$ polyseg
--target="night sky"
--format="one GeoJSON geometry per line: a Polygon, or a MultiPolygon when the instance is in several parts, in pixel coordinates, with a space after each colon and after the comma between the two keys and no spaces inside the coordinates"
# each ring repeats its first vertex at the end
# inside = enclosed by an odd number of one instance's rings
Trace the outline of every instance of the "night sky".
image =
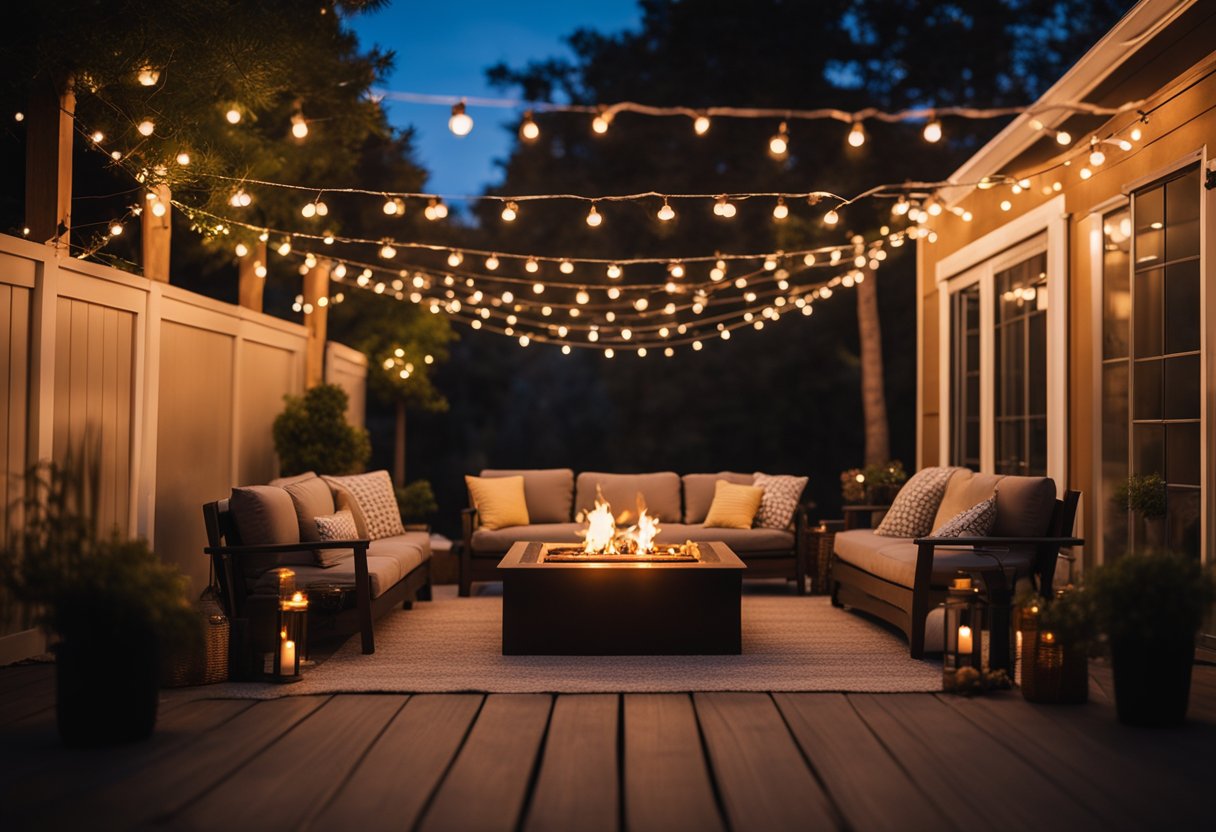
{"type": "MultiPolygon", "coordinates": [[[[485,83],[484,69],[502,60],[518,67],[530,60],[570,54],[562,39],[582,26],[610,32],[634,26],[641,17],[635,0],[529,0],[525,2],[477,1],[425,3],[397,0],[378,12],[356,16],[349,21],[365,45],[375,44],[396,51],[395,72],[385,81],[388,89],[423,93],[510,98],[515,92],[494,90],[485,83]]],[[[448,112],[440,106],[385,102],[391,122],[397,127],[416,126],[419,161],[431,174],[427,189],[440,193],[474,194],[500,179],[494,160],[505,158],[514,134],[502,126],[518,114],[506,109],[470,109],[476,125],[470,135],[458,139],[447,128],[448,112]]]]}

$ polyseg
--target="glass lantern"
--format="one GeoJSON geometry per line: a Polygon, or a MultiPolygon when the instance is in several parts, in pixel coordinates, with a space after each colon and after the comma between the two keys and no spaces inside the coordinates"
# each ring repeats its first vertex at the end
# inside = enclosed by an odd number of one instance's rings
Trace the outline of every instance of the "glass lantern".
{"type": "Polygon", "coordinates": [[[271,677],[274,681],[283,682],[297,681],[300,677],[301,662],[307,659],[307,632],[308,600],[306,594],[295,587],[294,573],[282,568],[279,572],[279,595],[276,620],[277,642],[273,657],[271,677]]]}
{"type": "Polygon", "coordinates": [[[952,691],[958,688],[957,676],[960,670],[971,668],[981,674],[983,669],[982,645],[983,631],[983,611],[979,591],[968,576],[955,577],[944,603],[943,672],[943,690],[952,691]]]}

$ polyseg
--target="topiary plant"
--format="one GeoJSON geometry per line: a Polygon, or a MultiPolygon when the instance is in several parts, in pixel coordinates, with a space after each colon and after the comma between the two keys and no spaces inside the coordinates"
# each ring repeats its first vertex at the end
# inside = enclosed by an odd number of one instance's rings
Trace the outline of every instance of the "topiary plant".
{"type": "Polygon", "coordinates": [[[346,420],[348,396],[338,385],[322,384],[309,389],[302,397],[285,396],[286,408],[274,421],[273,432],[275,447],[281,463],[281,474],[287,477],[313,470],[319,474],[342,475],[362,471],[372,451],[366,429],[350,425],[346,420]]]}
{"type": "Polygon", "coordinates": [[[426,518],[438,511],[438,505],[435,498],[431,484],[426,480],[416,480],[403,487],[395,488],[395,493],[399,511],[404,522],[411,523],[425,522],[426,518]]]}
{"type": "Polygon", "coordinates": [[[1121,507],[1145,517],[1160,517],[1166,515],[1167,505],[1166,485],[1159,474],[1132,475],[1117,487],[1114,499],[1121,507]]]}

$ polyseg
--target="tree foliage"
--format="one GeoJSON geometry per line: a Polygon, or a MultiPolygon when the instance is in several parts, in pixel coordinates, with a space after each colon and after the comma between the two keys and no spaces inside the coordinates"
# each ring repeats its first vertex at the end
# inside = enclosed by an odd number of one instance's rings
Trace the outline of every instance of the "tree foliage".
{"type": "Polygon", "coordinates": [[[324,475],[343,475],[362,471],[371,453],[367,430],[347,423],[346,412],[349,399],[344,389],[337,385],[323,384],[311,388],[301,397],[285,396],[286,408],[274,421],[273,432],[275,447],[281,463],[281,475],[292,476],[311,471],[324,475]]]}

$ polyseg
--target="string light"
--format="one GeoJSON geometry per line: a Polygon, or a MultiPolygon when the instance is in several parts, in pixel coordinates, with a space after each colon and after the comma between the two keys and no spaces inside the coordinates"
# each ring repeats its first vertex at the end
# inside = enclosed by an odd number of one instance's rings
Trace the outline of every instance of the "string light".
{"type": "Polygon", "coordinates": [[[301,112],[296,112],[291,119],[291,132],[294,138],[298,140],[302,140],[306,138],[309,132],[309,127],[301,112]]]}
{"type": "Polygon", "coordinates": [[[619,279],[622,274],[622,269],[618,264],[612,263],[607,267],[606,274],[609,279],[619,279]]]}
{"type": "Polygon", "coordinates": [[[137,124],[137,132],[144,137],[148,137],[152,135],[155,129],[155,124],[150,120],[146,119],[137,124]]]}
{"type": "Polygon", "coordinates": [[[530,273],[535,273],[539,271],[539,263],[535,257],[529,257],[525,263],[525,270],[530,273]]]}
{"type": "Polygon", "coordinates": [[[113,222],[109,227],[109,234],[112,236],[119,236],[123,233],[124,227],[120,222],[113,222]]]}
{"type": "Polygon", "coordinates": [[[431,221],[436,221],[445,218],[448,214],[448,209],[445,203],[436,197],[433,197],[428,200],[428,204],[424,210],[424,214],[425,218],[431,221]]]}
{"type": "Polygon", "coordinates": [[[672,220],[675,216],[675,212],[670,206],[667,199],[664,199],[663,204],[657,213],[657,216],[660,221],[666,222],[672,220]]]}
{"type": "Polygon", "coordinates": [[[703,114],[699,114],[694,119],[693,126],[695,134],[699,136],[706,134],[710,128],[711,124],[709,118],[703,114]]]}
{"type": "Polygon", "coordinates": [[[498,269],[500,264],[498,257],[494,254],[491,254],[485,259],[484,264],[485,268],[490,271],[494,271],[498,269]]]}
{"type": "Polygon", "coordinates": [[[784,199],[779,197],[773,209],[772,214],[775,220],[783,220],[787,218],[789,214],[789,208],[785,203],[784,199]]]}
{"type": "Polygon", "coordinates": [[[448,124],[450,130],[455,136],[462,137],[468,135],[471,131],[473,127],[473,119],[467,114],[465,102],[463,100],[456,103],[452,106],[451,114],[448,124]]]}
{"type": "Polygon", "coordinates": [[[248,247],[243,243],[237,243],[233,250],[238,258],[242,258],[246,256],[249,252],[248,247]]]}
{"type": "Polygon", "coordinates": [[[601,225],[602,221],[602,217],[598,212],[593,202],[586,217],[586,224],[591,227],[597,227],[601,225]]]}
{"type": "Polygon", "coordinates": [[[837,224],[839,220],[839,216],[836,210],[831,209],[824,215],[823,219],[824,225],[833,226],[837,224]]]}
{"type": "Polygon", "coordinates": [[[788,153],[789,144],[788,127],[787,122],[783,121],[779,124],[778,132],[771,137],[769,141],[769,153],[775,157],[782,158],[788,153]]]}
{"type": "Polygon", "coordinates": [[[559,271],[564,274],[570,274],[574,272],[574,265],[569,259],[563,259],[559,264],[559,271]]]}
{"type": "Polygon", "coordinates": [[[177,163],[182,166],[188,166],[192,160],[188,152],[182,151],[177,154],[176,159],[177,163]]]}
{"type": "Polygon", "coordinates": [[[1091,139],[1091,151],[1089,155],[1089,161],[1090,165],[1097,167],[1103,164],[1106,158],[1105,154],[1101,149],[1100,145],[1096,136],[1091,139]]]}
{"type": "Polygon", "coordinates": [[[532,110],[527,110],[524,115],[520,125],[519,132],[520,138],[526,142],[534,142],[539,138],[540,132],[539,127],[534,119],[532,110]]]}
{"type": "Polygon", "coordinates": [[[502,209],[501,216],[502,220],[506,222],[512,222],[518,217],[518,205],[512,201],[507,201],[502,209]]]}
{"type": "Polygon", "coordinates": [[[463,262],[463,255],[460,251],[452,250],[447,257],[447,262],[450,267],[455,268],[459,267],[463,262]]]}
{"type": "Polygon", "coordinates": [[[612,117],[606,110],[600,110],[595,116],[592,121],[592,129],[594,133],[601,135],[605,134],[609,127],[612,117]]]}
{"type": "Polygon", "coordinates": [[[1057,131],[1055,138],[1058,144],[1065,146],[1071,144],[1072,140],[1071,134],[1066,131],[1057,131]]]}
{"type": "Polygon", "coordinates": [[[100,131],[95,131],[90,136],[91,140],[96,144],[100,144],[105,138],[104,134],[100,131]]]}
{"type": "Polygon", "coordinates": [[[925,141],[932,143],[936,143],[941,140],[943,133],[941,121],[935,118],[927,123],[923,130],[922,135],[925,141]]]}
{"type": "Polygon", "coordinates": [[[852,126],[847,136],[847,142],[851,147],[858,148],[865,144],[866,137],[865,132],[860,121],[855,121],[852,126]]]}
{"type": "Polygon", "coordinates": [[[242,115],[240,111],[234,107],[227,110],[225,117],[228,123],[232,125],[238,124],[242,119],[242,115]]]}
{"type": "Polygon", "coordinates": [[[158,82],[160,75],[159,71],[150,66],[143,66],[137,74],[137,80],[140,85],[148,87],[153,86],[158,82]]]}

